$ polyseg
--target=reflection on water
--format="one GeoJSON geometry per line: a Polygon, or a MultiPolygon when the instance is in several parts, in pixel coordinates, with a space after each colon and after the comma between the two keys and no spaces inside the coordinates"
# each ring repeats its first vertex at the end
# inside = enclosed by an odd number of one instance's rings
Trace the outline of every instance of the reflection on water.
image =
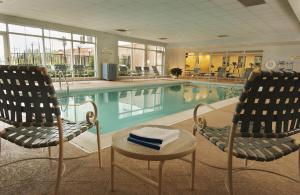
{"type": "Polygon", "coordinates": [[[193,108],[196,104],[201,103],[207,104],[237,96],[239,95],[241,88],[237,87],[213,85],[201,84],[188,84],[157,86],[152,86],[133,88],[109,90],[86,91],[70,93],[68,97],[62,94],[60,100],[61,109],[63,114],[63,117],[72,120],[79,121],[85,119],[85,114],[87,111],[92,109],[91,105],[86,104],[82,106],[75,106],[89,100],[96,102],[99,110],[99,117],[102,133],[105,133],[128,127],[174,113],[193,108]]]}

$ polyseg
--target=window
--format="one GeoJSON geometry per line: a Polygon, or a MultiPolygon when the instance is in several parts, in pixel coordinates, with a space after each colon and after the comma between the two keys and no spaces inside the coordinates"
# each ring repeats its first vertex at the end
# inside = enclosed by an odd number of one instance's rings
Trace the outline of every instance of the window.
{"type": "Polygon", "coordinates": [[[145,45],[143,44],[133,43],[133,48],[138,49],[145,49],[145,45]]]}
{"type": "Polygon", "coordinates": [[[145,65],[145,45],[143,44],[137,43],[133,43],[122,41],[118,41],[118,46],[119,46],[118,50],[119,60],[119,64],[124,67],[125,64],[127,71],[131,70],[135,70],[137,66],[140,67],[144,67],[145,65]]]}
{"type": "Polygon", "coordinates": [[[118,50],[119,60],[119,64],[122,65],[126,65],[127,69],[130,70],[131,68],[132,61],[131,63],[132,57],[132,49],[130,48],[125,48],[119,47],[118,50]]]}
{"type": "Polygon", "coordinates": [[[121,47],[127,47],[132,48],[132,43],[128,42],[120,41],[118,41],[118,46],[121,47]]]}
{"type": "Polygon", "coordinates": [[[164,56],[165,48],[161,46],[157,46],[149,45],[147,47],[147,65],[150,66],[156,66],[160,74],[163,74],[164,62],[164,56]]]}
{"type": "Polygon", "coordinates": [[[148,44],[147,49],[150,50],[156,51],[156,46],[150,45],[149,46],[148,44]]]}
{"type": "Polygon", "coordinates": [[[73,40],[82,42],[83,43],[95,43],[95,37],[82,35],[77,34],[73,34],[73,40]]]}
{"type": "Polygon", "coordinates": [[[49,38],[45,38],[45,65],[49,66],[49,64],[53,70],[54,67],[50,65],[60,64],[65,64],[69,66],[69,70],[71,68],[70,66],[72,62],[72,54],[71,41],[54,39],[49,38]]]}
{"type": "Polygon", "coordinates": [[[123,41],[118,41],[118,52],[120,68],[120,72],[122,75],[126,75],[123,69],[126,68],[125,72],[129,70],[135,70],[137,66],[141,67],[148,66],[148,67],[152,66],[156,66],[161,75],[163,73],[164,61],[164,56],[165,48],[161,46],[149,45],[145,46],[147,45],[139,43],[134,43],[123,41]]]}
{"type": "MultiPolygon", "coordinates": [[[[79,65],[84,65],[89,76],[94,76],[94,68],[95,58],[96,38],[88,35],[74,34],[67,32],[59,31],[51,29],[46,29],[12,24],[8,24],[8,37],[10,45],[9,55],[11,64],[41,65],[45,65],[51,70],[55,70],[55,64],[67,64],[67,71],[72,71],[74,64],[79,65]]],[[[6,23],[0,23],[0,31],[6,31],[6,23]]],[[[2,50],[0,50],[0,60],[1,62],[3,57],[2,54],[2,50]]]]}
{"type": "Polygon", "coordinates": [[[28,64],[36,65],[40,65],[42,64],[43,50],[43,45],[42,38],[38,37],[28,36],[26,35],[10,34],[9,37],[10,46],[11,64],[17,65],[28,64]]]}
{"type": "Polygon", "coordinates": [[[77,42],[73,42],[73,64],[76,65],[83,65],[85,66],[87,71],[88,71],[89,76],[94,76],[94,67],[95,49],[95,44],[85,43],[77,42]]]}
{"type": "Polygon", "coordinates": [[[4,45],[4,40],[2,35],[0,35],[0,65],[4,65],[5,64],[5,60],[4,45]]]}
{"type": "Polygon", "coordinates": [[[40,35],[41,37],[42,33],[42,29],[38,28],[28,27],[18,25],[10,24],[8,26],[9,32],[24,34],[33,35],[40,35]]]}
{"type": "Polygon", "coordinates": [[[44,30],[44,36],[47,37],[58,38],[65,39],[69,39],[70,41],[71,37],[71,33],[61,32],[62,31],[48,30],[44,30]]]}
{"type": "Polygon", "coordinates": [[[156,51],[148,51],[147,54],[147,65],[150,66],[156,66],[156,51]]]}
{"type": "Polygon", "coordinates": [[[145,50],[137,49],[133,49],[133,68],[136,69],[134,68],[138,66],[140,67],[144,67],[145,63],[145,50]]]}
{"type": "Polygon", "coordinates": [[[6,24],[4,23],[0,23],[0,31],[6,31],[6,24]]]}

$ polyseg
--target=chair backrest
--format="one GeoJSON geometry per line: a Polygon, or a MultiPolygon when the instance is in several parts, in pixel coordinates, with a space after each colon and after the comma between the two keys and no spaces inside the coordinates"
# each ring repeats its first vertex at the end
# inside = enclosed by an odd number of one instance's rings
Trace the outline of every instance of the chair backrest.
{"type": "Polygon", "coordinates": [[[84,65],[78,64],[80,65],[73,65],[73,70],[76,71],[81,72],[79,71],[84,71],[86,69],[85,65],[84,65]]]}
{"type": "Polygon", "coordinates": [[[253,70],[253,68],[246,68],[244,74],[244,79],[248,79],[250,75],[253,70]]]}
{"type": "Polygon", "coordinates": [[[51,79],[47,73],[47,69],[45,67],[31,66],[20,66],[0,65],[0,121],[16,126],[51,126],[55,125],[55,117],[60,116],[60,110],[51,79]]]}
{"type": "Polygon", "coordinates": [[[194,68],[194,70],[193,70],[195,74],[199,74],[200,72],[200,68],[194,68]]]}
{"type": "Polygon", "coordinates": [[[139,66],[135,66],[135,69],[137,73],[141,73],[142,72],[142,68],[139,66]]]}
{"type": "Polygon", "coordinates": [[[156,66],[152,66],[153,72],[157,75],[159,75],[159,71],[158,71],[156,66]]]}
{"type": "Polygon", "coordinates": [[[56,64],[54,65],[55,71],[60,71],[65,72],[67,70],[67,66],[64,64],[56,64]]]}
{"type": "Polygon", "coordinates": [[[223,67],[219,67],[218,70],[218,72],[217,76],[220,77],[225,77],[226,69],[223,67]]]}
{"type": "Polygon", "coordinates": [[[300,73],[294,72],[271,72],[254,70],[245,84],[244,89],[239,99],[239,102],[236,107],[236,112],[233,118],[233,123],[238,125],[240,129],[240,136],[249,137],[285,137],[300,132],[300,73]]]}
{"type": "Polygon", "coordinates": [[[127,68],[128,70],[127,66],[119,66],[119,68],[120,72],[127,73],[127,68]]]}
{"type": "Polygon", "coordinates": [[[145,73],[149,73],[150,71],[149,67],[143,67],[145,73]]]}

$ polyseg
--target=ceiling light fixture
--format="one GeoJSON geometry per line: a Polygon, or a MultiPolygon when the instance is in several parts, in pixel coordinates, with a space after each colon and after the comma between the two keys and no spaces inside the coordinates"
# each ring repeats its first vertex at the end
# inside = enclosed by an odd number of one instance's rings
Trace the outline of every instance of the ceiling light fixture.
{"type": "Polygon", "coordinates": [[[219,38],[222,38],[229,37],[229,35],[221,34],[223,35],[218,35],[219,38]]]}
{"type": "Polygon", "coordinates": [[[121,32],[127,32],[129,30],[127,29],[116,29],[116,31],[121,32]]]}
{"type": "Polygon", "coordinates": [[[161,37],[157,39],[161,40],[167,40],[169,38],[163,37],[161,37]]]}
{"type": "Polygon", "coordinates": [[[254,6],[264,4],[266,3],[265,0],[237,0],[239,1],[246,7],[254,6]]]}

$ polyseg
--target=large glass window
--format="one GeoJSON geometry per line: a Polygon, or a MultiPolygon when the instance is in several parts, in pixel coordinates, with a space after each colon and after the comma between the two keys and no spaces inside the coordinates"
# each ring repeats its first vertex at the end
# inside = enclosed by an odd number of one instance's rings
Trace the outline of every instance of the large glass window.
{"type": "Polygon", "coordinates": [[[160,74],[163,74],[164,60],[164,56],[165,48],[160,46],[149,45],[145,46],[145,44],[127,42],[123,41],[118,41],[118,51],[119,61],[120,71],[120,75],[126,75],[128,72],[136,70],[138,72],[137,66],[138,67],[149,67],[149,70],[151,70],[151,66],[156,66],[160,74]]]}
{"type": "Polygon", "coordinates": [[[145,50],[139,49],[133,49],[133,69],[135,69],[137,67],[144,67],[145,63],[144,64],[145,60],[145,50]]]}
{"type": "Polygon", "coordinates": [[[71,41],[54,39],[46,38],[45,41],[45,63],[48,67],[52,67],[52,69],[55,68],[51,65],[62,64],[66,64],[70,70],[71,67],[70,66],[72,62],[72,54],[71,41]]]}
{"type": "MultiPolygon", "coordinates": [[[[68,71],[73,71],[73,65],[83,65],[85,73],[88,73],[89,76],[95,76],[94,68],[95,58],[96,38],[93,36],[78,34],[73,34],[69,32],[57,31],[57,30],[32,27],[13,24],[8,24],[8,30],[5,23],[0,23],[0,32],[6,36],[7,33],[10,50],[8,54],[10,58],[10,63],[16,65],[42,65],[46,66],[51,70],[55,70],[56,65],[66,65],[68,71]]],[[[0,57],[0,63],[5,63],[4,51],[4,43],[6,42],[0,34],[0,57]]]]}
{"type": "Polygon", "coordinates": [[[24,65],[28,64],[37,65],[42,65],[43,43],[42,39],[43,38],[24,35],[14,34],[10,34],[9,36],[10,48],[11,62],[9,63],[16,65],[24,65]]]}
{"type": "Polygon", "coordinates": [[[121,65],[125,65],[125,68],[126,66],[129,71],[131,68],[132,61],[131,63],[132,57],[132,49],[130,48],[125,48],[119,47],[118,50],[119,60],[119,64],[121,65]]]}
{"type": "Polygon", "coordinates": [[[0,31],[6,31],[6,24],[4,23],[0,23],[0,31]]]}
{"type": "Polygon", "coordinates": [[[40,28],[36,28],[23,26],[11,24],[8,25],[9,31],[10,32],[11,32],[23,34],[37,35],[41,36],[42,34],[42,29],[40,28]]]}
{"type": "Polygon", "coordinates": [[[3,35],[0,35],[0,65],[4,65],[5,64],[5,60],[4,45],[4,39],[3,35]]]}
{"type": "Polygon", "coordinates": [[[69,39],[70,41],[71,37],[71,33],[61,32],[62,31],[48,30],[44,30],[44,36],[49,37],[58,38],[65,39],[69,39]]]}
{"type": "Polygon", "coordinates": [[[150,66],[155,66],[156,64],[156,51],[147,51],[147,65],[150,66]]]}
{"type": "Polygon", "coordinates": [[[94,76],[94,67],[95,49],[95,44],[86,43],[78,42],[73,42],[73,61],[74,65],[81,65],[85,67],[87,72],[89,75],[90,76],[94,76]]]}
{"type": "Polygon", "coordinates": [[[137,67],[144,67],[145,65],[145,45],[143,44],[137,43],[133,43],[122,41],[118,41],[118,47],[119,45],[118,52],[120,68],[120,72],[122,75],[126,75],[128,73],[132,70],[137,70],[136,66],[137,67]]]}
{"type": "Polygon", "coordinates": [[[160,74],[163,74],[164,64],[164,56],[165,48],[161,46],[157,46],[149,45],[147,47],[147,65],[150,66],[156,66],[160,74]]]}

